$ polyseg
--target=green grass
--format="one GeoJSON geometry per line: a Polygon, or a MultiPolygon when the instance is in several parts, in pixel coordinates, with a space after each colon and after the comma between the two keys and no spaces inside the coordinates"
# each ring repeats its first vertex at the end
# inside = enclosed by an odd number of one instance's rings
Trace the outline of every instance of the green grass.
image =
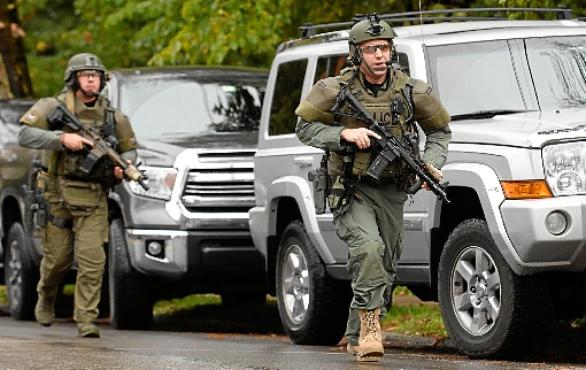
{"type": "Polygon", "coordinates": [[[185,297],[168,300],[162,300],[155,303],[154,308],[154,316],[169,316],[189,311],[197,306],[214,305],[221,305],[221,296],[214,294],[194,294],[185,297]]]}
{"type": "Polygon", "coordinates": [[[7,297],[6,288],[4,285],[0,285],[0,306],[2,305],[6,305],[8,302],[7,297]]]}
{"type": "MultiPolygon", "coordinates": [[[[401,334],[433,337],[437,339],[442,339],[447,338],[447,332],[443,323],[438,305],[433,303],[412,303],[408,304],[394,304],[382,319],[381,324],[383,330],[401,334]]],[[[414,296],[406,287],[397,287],[394,292],[394,302],[398,301],[400,296],[414,296]]]]}

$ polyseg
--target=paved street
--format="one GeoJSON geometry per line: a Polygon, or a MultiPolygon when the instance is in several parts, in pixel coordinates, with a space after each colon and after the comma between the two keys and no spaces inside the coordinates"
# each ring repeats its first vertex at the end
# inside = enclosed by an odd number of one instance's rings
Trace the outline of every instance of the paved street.
{"type": "Polygon", "coordinates": [[[282,333],[271,333],[265,330],[273,328],[270,319],[262,325],[269,325],[261,334],[255,334],[257,327],[245,324],[247,317],[241,317],[243,321],[240,326],[236,325],[238,318],[214,320],[183,317],[170,322],[158,322],[151,331],[119,331],[111,329],[107,324],[101,324],[102,339],[77,339],[74,324],[69,320],[61,320],[50,328],[44,328],[33,322],[18,322],[9,317],[0,317],[0,369],[266,369],[369,369],[373,368],[402,369],[534,369],[555,370],[586,369],[586,363],[572,363],[572,357],[521,362],[471,360],[443,346],[435,347],[425,340],[415,341],[411,338],[388,337],[386,354],[381,364],[357,364],[339,347],[318,347],[293,345],[282,333]],[[215,332],[205,332],[206,327],[215,326],[215,332]]]}

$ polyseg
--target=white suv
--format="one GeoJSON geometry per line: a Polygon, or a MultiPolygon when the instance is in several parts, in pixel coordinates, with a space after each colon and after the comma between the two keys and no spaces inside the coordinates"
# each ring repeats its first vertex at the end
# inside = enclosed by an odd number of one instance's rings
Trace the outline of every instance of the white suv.
{"type": "MultiPolygon", "coordinates": [[[[431,83],[452,116],[453,139],[444,172],[450,204],[443,204],[430,192],[420,191],[406,204],[404,218],[405,237],[404,250],[399,262],[397,284],[406,285],[423,300],[438,300],[449,335],[462,352],[475,357],[510,355],[531,340],[531,335],[555,314],[578,315],[586,310],[586,298],[582,293],[586,277],[586,22],[572,19],[569,9],[550,10],[556,19],[540,21],[504,20],[473,20],[395,27],[399,63],[411,76],[431,83]]],[[[348,23],[341,25],[345,30],[312,34],[323,26],[306,27],[304,37],[281,44],[273,61],[265,96],[254,166],[256,206],[249,211],[252,235],[257,248],[266,258],[266,270],[277,298],[281,319],[288,334],[295,343],[332,344],[343,336],[350,295],[346,270],[347,248],[336,236],[330,211],[320,216],[315,213],[312,184],[307,179],[308,172],[318,167],[323,151],[301,144],[294,132],[297,119],[293,110],[318,79],[338,74],[348,54],[348,23]]],[[[380,16],[389,22],[413,16],[416,21],[429,17],[424,12],[380,16]]]]}

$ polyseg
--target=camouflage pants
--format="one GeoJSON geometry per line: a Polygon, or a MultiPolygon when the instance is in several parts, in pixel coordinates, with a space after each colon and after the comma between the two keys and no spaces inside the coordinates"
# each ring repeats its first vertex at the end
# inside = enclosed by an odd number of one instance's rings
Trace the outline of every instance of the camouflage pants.
{"type": "Polygon", "coordinates": [[[40,268],[40,280],[37,287],[39,298],[50,302],[54,301],[62,279],[71,267],[75,255],[77,262],[77,274],[74,299],[74,320],[79,323],[87,323],[92,322],[99,316],[98,306],[100,298],[102,279],[105,262],[104,244],[108,237],[108,224],[107,193],[100,187],[96,186],[91,188],[75,188],[74,197],[68,196],[66,202],[59,187],[56,192],[46,191],[44,196],[49,205],[49,211],[52,216],[72,221],[72,226],[61,228],[49,221],[45,227],[42,237],[43,256],[40,268]],[[75,205],[75,197],[82,198],[82,202],[75,205]]]}
{"type": "Polygon", "coordinates": [[[403,206],[407,197],[405,193],[398,191],[395,185],[387,185],[375,187],[366,186],[361,184],[349,206],[334,217],[334,221],[338,235],[348,245],[349,253],[347,268],[352,278],[351,284],[353,292],[346,332],[347,339],[353,344],[357,344],[360,328],[359,309],[373,309],[380,308],[383,313],[390,297],[393,282],[395,275],[397,262],[401,254],[403,234],[403,206]]]}

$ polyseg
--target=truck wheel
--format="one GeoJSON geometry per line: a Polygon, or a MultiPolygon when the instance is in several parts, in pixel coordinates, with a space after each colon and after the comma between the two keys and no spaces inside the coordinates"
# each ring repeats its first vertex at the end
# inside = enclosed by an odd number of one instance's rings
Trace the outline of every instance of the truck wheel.
{"type": "Polygon", "coordinates": [[[295,344],[331,345],[338,343],[344,334],[351,295],[349,282],[343,281],[335,281],[327,276],[325,268],[300,221],[293,221],[286,228],[281,239],[277,258],[276,281],[276,288],[279,314],[285,331],[295,344]]]}
{"type": "Polygon", "coordinates": [[[521,354],[521,349],[528,347],[525,340],[539,327],[539,317],[535,314],[543,308],[534,297],[540,296],[539,287],[533,285],[531,280],[517,276],[509,267],[495,245],[485,221],[477,219],[470,219],[459,224],[450,235],[442,252],[439,263],[439,281],[438,285],[440,306],[444,322],[450,337],[462,352],[472,357],[504,357],[521,354]]]}
{"type": "Polygon", "coordinates": [[[110,232],[108,254],[108,276],[110,311],[110,317],[111,325],[117,329],[146,329],[151,325],[153,318],[153,302],[148,292],[148,287],[146,283],[146,278],[134,270],[130,262],[124,231],[123,223],[121,219],[114,219],[110,225],[110,232]]]}
{"type": "Polygon", "coordinates": [[[34,318],[34,308],[37,298],[36,288],[39,278],[39,271],[37,266],[33,262],[30,253],[31,242],[26,235],[22,226],[18,223],[14,223],[9,230],[7,237],[5,260],[5,282],[7,290],[8,302],[8,310],[12,317],[18,320],[30,320],[34,318]]]}

